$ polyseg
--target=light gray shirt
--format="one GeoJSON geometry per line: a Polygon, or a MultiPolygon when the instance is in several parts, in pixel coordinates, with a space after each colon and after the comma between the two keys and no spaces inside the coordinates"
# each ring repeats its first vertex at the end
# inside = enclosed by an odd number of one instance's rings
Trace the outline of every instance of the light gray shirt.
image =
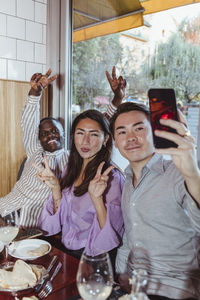
{"type": "Polygon", "coordinates": [[[161,295],[175,299],[181,299],[189,297],[198,297],[200,294],[200,276],[199,261],[198,257],[200,245],[200,209],[187,191],[183,177],[171,160],[165,160],[161,155],[155,154],[143,169],[141,177],[136,187],[132,186],[133,171],[130,165],[125,170],[126,178],[122,198],[122,209],[125,226],[125,233],[123,239],[123,244],[119,249],[116,261],[116,268],[118,273],[123,273],[132,270],[133,266],[137,269],[141,268],[147,270],[148,274],[148,279],[147,294],[152,294],[161,295]]]}

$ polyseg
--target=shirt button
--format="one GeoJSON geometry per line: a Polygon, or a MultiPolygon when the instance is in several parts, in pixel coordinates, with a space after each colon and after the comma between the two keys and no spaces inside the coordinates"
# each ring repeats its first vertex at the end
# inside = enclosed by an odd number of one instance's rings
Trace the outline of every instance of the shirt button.
{"type": "Polygon", "coordinates": [[[137,226],[138,225],[135,221],[135,223],[133,223],[133,226],[137,226]]]}
{"type": "Polygon", "coordinates": [[[70,245],[70,242],[66,243],[69,245],[70,245]]]}
{"type": "Polygon", "coordinates": [[[135,203],[133,203],[132,206],[135,206],[135,203]]]}
{"type": "Polygon", "coordinates": [[[138,247],[139,245],[139,243],[135,243],[135,246],[138,247]]]}

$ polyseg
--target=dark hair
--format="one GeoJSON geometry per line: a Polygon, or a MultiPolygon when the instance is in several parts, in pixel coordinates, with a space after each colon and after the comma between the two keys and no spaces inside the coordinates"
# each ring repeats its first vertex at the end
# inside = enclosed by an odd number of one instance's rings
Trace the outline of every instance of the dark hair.
{"type": "Polygon", "coordinates": [[[147,106],[146,105],[133,102],[126,102],[121,104],[120,104],[117,109],[113,116],[111,117],[110,122],[110,131],[113,137],[114,137],[114,128],[115,122],[117,118],[120,114],[132,111],[138,111],[142,112],[146,115],[148,120],[150,119],[150,112],[147,106]]]}
{"type": "Polygon", "coordinates": [[[40,120],[39,128],[39,132],[40,131],[42,123],[49,120],[52,121],[54,121],[61,125],[63,129],[63,126],[61,122],[57,119],[52,117],[46,117],[40,120]]]}
{"type": "Polygon", "coordinates": [[[77,116],[74,120],[72,124],[70,135],[70,153],[68,161],[67,170],[66,174],[64,176],[61,181],[61,189],[68,188],[66,187],[71,187],[79,176],[82,168],[83,160],[79,154],[75,146],[74,139],[75,130],[79,122],[84,119],[88,118],[97,122],[104,133],[104,137],[109,136],[109,137],[105,147],[103,144],[101,149],[95,156],[87,165],[84,172],[85,174],[83,181],[80,186],[76,187],[74,191],[75,196],[80,196],[84,194],[88,191],[88,186],[90,181],[95,177],[97,169],[99,165],[102,161],[106,161],[103,168],[104,171],[110,164],[110,158],[112,150],[112,138],[110,133],[108,121],[102,113],[96,110],[87,110],[77,116]]]}

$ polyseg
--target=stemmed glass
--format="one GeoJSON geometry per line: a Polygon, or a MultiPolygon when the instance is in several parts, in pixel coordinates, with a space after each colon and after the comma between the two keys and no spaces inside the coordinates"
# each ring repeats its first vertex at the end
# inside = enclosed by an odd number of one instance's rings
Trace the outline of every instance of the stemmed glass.
{"type": "Polygon", "coordinates": [[[15,238],[17,235],[19,231],[18,217],[18,213],[17,212],[13,212],[13,213],[6,214],[3,218],[1,215],[0,220],[0,241],[2,241],[5,247],[5,263],[0,266],[4,268],[5,269],[7,269],[13,266],[13,263],[8,261],[8,248],[10,244],[15,238]]]}
{"type": "Polygon", "coordinates": [[[129,255],[128,260],[128,272],[131,277],[129,280],[129,284],[131,285],[131,299],[134,300],[147,300],[149,299],[145,292],[144,291],[147,284],[147,271],[141,268],[136,269],[134,268],[135,260],[135,255],[134,250],[132,250],[129,255]]]}
{"type": "Polygon", "coordinates": [[[80,261],[76,279],[78,289],[81,297],[85,300],[103,300],[107,299],[110,294],[112,290],[113,280],[113,273],[109,255],[106,253],[96,256],[92,257],[87,255],[83,253],[80,261]]]}

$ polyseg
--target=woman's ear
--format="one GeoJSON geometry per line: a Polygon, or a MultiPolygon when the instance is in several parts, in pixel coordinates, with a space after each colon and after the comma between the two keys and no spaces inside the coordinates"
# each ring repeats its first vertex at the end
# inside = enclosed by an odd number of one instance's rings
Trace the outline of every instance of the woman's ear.
{"type": "Polygon", "coordinates": [[[103,145],[105,147],[109,138],[109,135],[107,135],[104,140],[103,145]]]}

